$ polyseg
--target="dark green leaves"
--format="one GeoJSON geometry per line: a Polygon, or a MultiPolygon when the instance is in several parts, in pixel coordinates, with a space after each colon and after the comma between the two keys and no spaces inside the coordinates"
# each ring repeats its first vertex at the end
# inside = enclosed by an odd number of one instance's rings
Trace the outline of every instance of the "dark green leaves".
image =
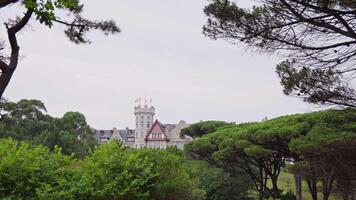
{"type": "MultiPolygon", "coordinates": [[[[328,179],[333,180],[337,178],[339,182],[343,181],[347,183],[348,178],[356,175],[356,159],[353,158],[356,153],[356,111],[353,109],[345,109],[343,110],[328,110],[318,112],[285,116],[258,123],[243,124],[226,127],[221,128],[212,133],[207,134],[198,139],[193,141],[185,146],[189,155],[194,158],[206,161],[213,166],[221,167],[226,171],[232,174],[238,169],[243,170],[256,185],[255,190],[264,198],[272,196],[276,197],[281,195],[278,191],[278,187],[269,187],[263,177],[268,177],[273,181],[277,182],[280,171],[286,164],[286,161],[291,161],[296,164],[292,166],[293,172],[298,173],[308,180],[324,180],[328,179]]],[[[324,187],[327,188],[326,194],[331,191],[329,187],[324,187]]]]}
{"type": "Polygon", "coordinates": [[[29,141],[35,144],[41,144],[50,147],[52,150],[57,145],[61,146],[64,153],[69,155],[74,153],[76,157],[81,158],[88,154],[93,148],[96,143],[93,130],[89,126],[86,121],[85,116],[77,112],[68,112],[61,118],[55,118],[46,114],[46,109],[43,103],[37,100],[21,100],[15,103],[2,100],[0,103],[0,112],[1,116],[0,127],[0,137],[10,137],[22,141],[29,141]]]}
{"type": "Polygon", "coordinates": [[[78,44],[83,43],[91,43],[85,36],[90,30],[95,30],[102,31],[105,35],[114,34],[121,31],[113,20],[107,20],[99,21],[86,19],[81,16],[83,9],[84,5],[78,0],[37,0],[39,1],[31,0],[25,0],[23,3],[26,8],[34,11],[36,18],[40,23],[45,25],[51,28],[54,23],[64,24],[68,28],[65,31],[66,36],[73,42],[78,44]],[[59,17],[64,15],[68,16],[63,19],[59,17]]]}
{"type": "Polygon", "coordinates": [[[209,133],[215,132],[218,128],[222,127],[227,126],[230,124],[222,121],[203,121],[205,122],[201,122],[193,124],[188,127],[181,130],[181,136],[185,136],[185,135],[189,136],[193,138],[198,138],[209,133]]]}

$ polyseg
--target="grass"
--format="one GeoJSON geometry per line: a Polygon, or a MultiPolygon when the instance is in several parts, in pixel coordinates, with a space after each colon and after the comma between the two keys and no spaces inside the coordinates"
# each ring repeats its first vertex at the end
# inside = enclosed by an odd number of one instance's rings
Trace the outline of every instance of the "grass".
{"type": "MultiPolygon", "coordinates": [[[[293,175],[289,173],[282,171],[278,179],[278,184],[279,188],[284,190],[285,193],[289,191],[291,191],[295,192],[295,184],[293,175]]],[[[307,184],[304,180],[302,186],[302,199],[305,200],[312,200],[307,184]]],[[[329,200],[342,200],[342,197],[338,194],[335,192],[331,194],[329,200]]],[[[322,184],[318,185],[318,199],[322,199],[321,185],[322,184]]]]}

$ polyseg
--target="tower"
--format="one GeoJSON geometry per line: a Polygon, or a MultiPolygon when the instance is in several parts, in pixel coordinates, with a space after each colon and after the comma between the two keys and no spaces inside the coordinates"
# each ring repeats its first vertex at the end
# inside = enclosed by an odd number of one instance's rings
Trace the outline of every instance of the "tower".
{"type": "Polygon", "coordinates": [[[155,113],[155,109],[152,105],[152,100],[147,101],[149,100],[146,98],[140,98],[135,101],[135,103],[136,103],[134,108],[135,122],[135,147],[137,148],[141,148],[145,146],[145,137],[148,131],[151,127],[153,123],[153,118],[155,113]]]}

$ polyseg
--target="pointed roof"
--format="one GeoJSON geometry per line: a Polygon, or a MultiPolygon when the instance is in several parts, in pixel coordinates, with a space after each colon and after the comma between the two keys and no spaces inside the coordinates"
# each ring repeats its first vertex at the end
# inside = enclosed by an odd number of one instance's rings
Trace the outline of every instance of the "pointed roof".
{"type": "Polygon", "coordinates": [[[155,121],[147,133],[145,137],[145,141],[152,140],[150,141],[155,140],[160,141],[164,140],[168,141],[169,140],[166,133],[165,132],[165,127],[156,119],[155,121]],[[155,127],[158,127],[160,131],[160,134],[161,132],[164,136],[164,138],[163,138],[157,139],[159,138],[154,139],[150,139],[148,138],[149,136],[153,131],[155,127]]]}

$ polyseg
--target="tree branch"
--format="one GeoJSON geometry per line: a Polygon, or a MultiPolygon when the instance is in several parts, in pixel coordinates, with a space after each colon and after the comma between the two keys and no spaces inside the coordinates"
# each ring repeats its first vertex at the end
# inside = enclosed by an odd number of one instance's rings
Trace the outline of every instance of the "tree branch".
{"type": "Polygon", "coordinates": [[[18,59],[19,53],[19,47],[17,41],[16,35],[21,29],[25,27],[31,17],[33,13],[33,11],[32,9],[28,9],[23,18],[17,23],[14,26],[10,27],[9,28],[8,24],[5,24],[7,29],[9,42],[11,47],[11,55],[9,67],[13,69],[15,69],[17,66],[18,59]]]}
{"type": "Polygon", "coordinates": [[[280,0],[287,9],[294,15],[299,19],[302,21],[307,22],[318,27],[321,27],[326,28],[340,34],[354,39],[356,38],[354,34],[348,32],[340,29],[328,23],[326,23],[322,21],[316,21],[309,18],[305,18],[302,14],[298,13],[289,3],[284,0],[280,0]]]}
{"type": "Polygon", "coordinates": [[[2,73],[6,73],[9,69],[8,63],[7,65],[4,61],[0,60],[0,71],[1,69],[2,73]]]}
{"type": "Polygon", "coordinates": [[[18,2],[20,0],[0,0],[0,8],[6,7],[7,5],[18,2]]]}
{"type": "Polygon", "coordinates": [[[28,9],[23,18],[17,23],[13,26],[11,27],[10,28],[8,24],[5,24],[6,28],[7,28],[8,36],[10,44],[12,50],[15,50],[19,48],[18,43],[17,45],[16,33],[20,31],[27,24],[33,13],[33,11],[32,9],[28,9]]]}

